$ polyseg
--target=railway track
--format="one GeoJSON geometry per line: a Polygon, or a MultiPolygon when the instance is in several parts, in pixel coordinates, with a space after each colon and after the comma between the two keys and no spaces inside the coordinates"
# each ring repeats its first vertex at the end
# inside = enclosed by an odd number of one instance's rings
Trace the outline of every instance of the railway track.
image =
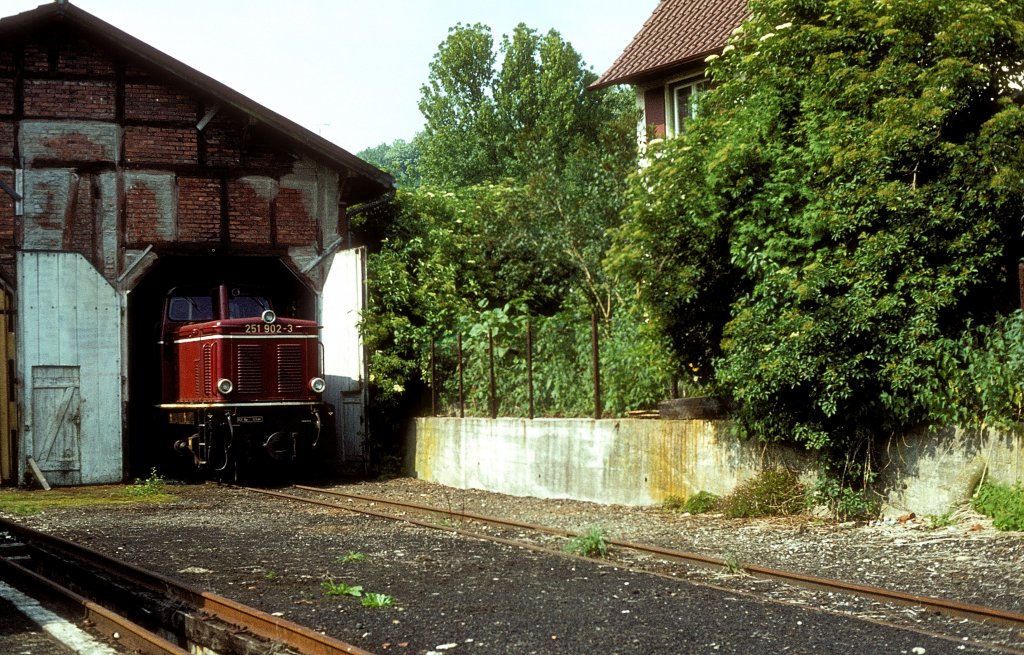
{"type": "MultiPolygon", "coordinates": [[[[469,524],[486,525],[515,531],[568,539],[581,536],[570,531],[495,517],[414,503],[350,493],[330,489],[297,485],[293,489],[304,493],[326,496],[343,502],[264,489],[246,488],[253,492],[298,502],[310,503],[387,519],[404,521],[418,526],[458,533],[467,536],[562,555],[564,551],[534,544],[523,539],[501,537],[482,531],[460,527],[469,524]]],[[[1006,610],[837,580],[744,563],[742,569],[746,574],[759,578],[827,592],[857,596],[887,603],[923,608],[930,612],[987,624],[996,624],[1024,631],[1024,614],[1006,610]]],[[[733,565],[725,560],[694,553],[609,538],[606,543],[613,548],[661,560],[721,569],[729,568],[733,565]]]]}
{"type": "Polygon", "coordinates": [[[0,578],[11,581],[15,586],[57,600],[64,607],[75,607],[74,613],[92,622],[106,636],[116,635],[116,641],[129,649],[149,655],[186,655],[190,652],[202,652],[208,655],[286,655],[374,655],[365,650],[212,593],[194,589],[169,578],[114,559],[86,547],[0,519],[0,578]]]}

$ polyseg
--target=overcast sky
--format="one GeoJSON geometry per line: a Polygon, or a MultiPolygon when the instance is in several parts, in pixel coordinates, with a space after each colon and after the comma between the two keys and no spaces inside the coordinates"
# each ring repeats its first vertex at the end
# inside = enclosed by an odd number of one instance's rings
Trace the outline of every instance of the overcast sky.
{"type": "MultiPolygon", "coordinates": [[[[600,75],[614,61],[657,5],[658,0],[71,0],[74,4],[354,153],[380,143],[412,138],[423,125],[417,105],[420,87],[427,79],[429,62],[452,25],[479,23],[490,26],[497,42],[520,22],[543,33],[553,28],[574,45],[590,68],[600,75]]],[[[42,0],[0,0],[0,15],[6,16],[47,4],[42,0]]]]}

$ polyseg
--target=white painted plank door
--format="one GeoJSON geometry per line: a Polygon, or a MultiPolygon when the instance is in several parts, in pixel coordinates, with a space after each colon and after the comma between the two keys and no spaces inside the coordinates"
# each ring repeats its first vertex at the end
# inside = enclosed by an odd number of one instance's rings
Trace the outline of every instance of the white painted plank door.
{"type": "Polygon", "coordinates": [[[18,254],[18,364],[26,384],[23,401],[25,412],[21,452],[25,454],[55,456],[52,484],[87,484],[119,482],[123,475],[123,397],[122,340],[123,330],[120,295],[85,258],[76,253],[23,251],[18,254]],[[60,473],[70,466],[61,451],[75,452],[74,448],[60,446],[70,439],[73,427],[77,434],[79,465],[74,473],[60,473]],[[53,380],[72,380],[71,368],[75,370],[77,392],[71,395],[71,405],[63,406],[64,393],[53,380]]]}
{"type": "Polygon", "coordinates": [[[32,423],[35,433],[32,453],[37,464],[48,480],[56,484],[78,484],[81,480],[81,445],[80,440],[81,406],[79,366],[34,366],[32,372],[32,423]]]}
{"type": "Polygon", "coordinates": [[[336,407],[336,442],[335,456],[338,464],[364,463],[367,457],[366,430],[366,400],[367,396],[364,347],[358,327],[365,301],[366,249],[361,247],[338,252],[334,256],[323,291],[321,322],[323,326],[322,337],[324,348],[326,389],[324,397],[336,407]]]}

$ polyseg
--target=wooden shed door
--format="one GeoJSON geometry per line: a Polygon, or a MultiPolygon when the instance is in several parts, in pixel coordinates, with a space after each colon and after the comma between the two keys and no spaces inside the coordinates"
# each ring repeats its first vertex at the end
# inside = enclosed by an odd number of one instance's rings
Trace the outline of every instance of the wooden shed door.
{"type": "Polygon", "coordinates": [[[32,396],[33,456],[42,471],[58,471],[65,472],[81,470],[81,447],[80,438],[81,402],[79,376],[79,366],[34,366],[32,370],[32,396]]]}
{"type": "Polygon", "coordinates": [[[322,322],[323,328],[321,335],[324,346],[325,378],[328,386],[323,397],[334,405],[336,410],[336,455],[339,463],[364,463],[367,454],[365,409],[367,396],[365,364],[362,341],[358,326],[365,303],[366,248],[356,248],[335,253],[323,292],[322,322]]]}

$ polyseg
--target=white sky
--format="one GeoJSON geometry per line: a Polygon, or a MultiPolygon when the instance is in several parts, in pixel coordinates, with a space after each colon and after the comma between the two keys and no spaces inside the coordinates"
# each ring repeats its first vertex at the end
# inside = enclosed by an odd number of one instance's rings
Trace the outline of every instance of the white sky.
{"type": "MultiPolygon", "coordinates": [[[[452,25],[479,23],[489,26],[497,43],[520,22],[542,33],[553,27],[578,50],[589,67],[601,75],[624,49],[657,4],[658,0],[71,0],[74,4],[354,153],[380,143],[411,139],[424,123],[417,106],[430,61],[452,25]]],[[[0,17],[36,8],[46,0],[0,0],[0,17]]]]}

